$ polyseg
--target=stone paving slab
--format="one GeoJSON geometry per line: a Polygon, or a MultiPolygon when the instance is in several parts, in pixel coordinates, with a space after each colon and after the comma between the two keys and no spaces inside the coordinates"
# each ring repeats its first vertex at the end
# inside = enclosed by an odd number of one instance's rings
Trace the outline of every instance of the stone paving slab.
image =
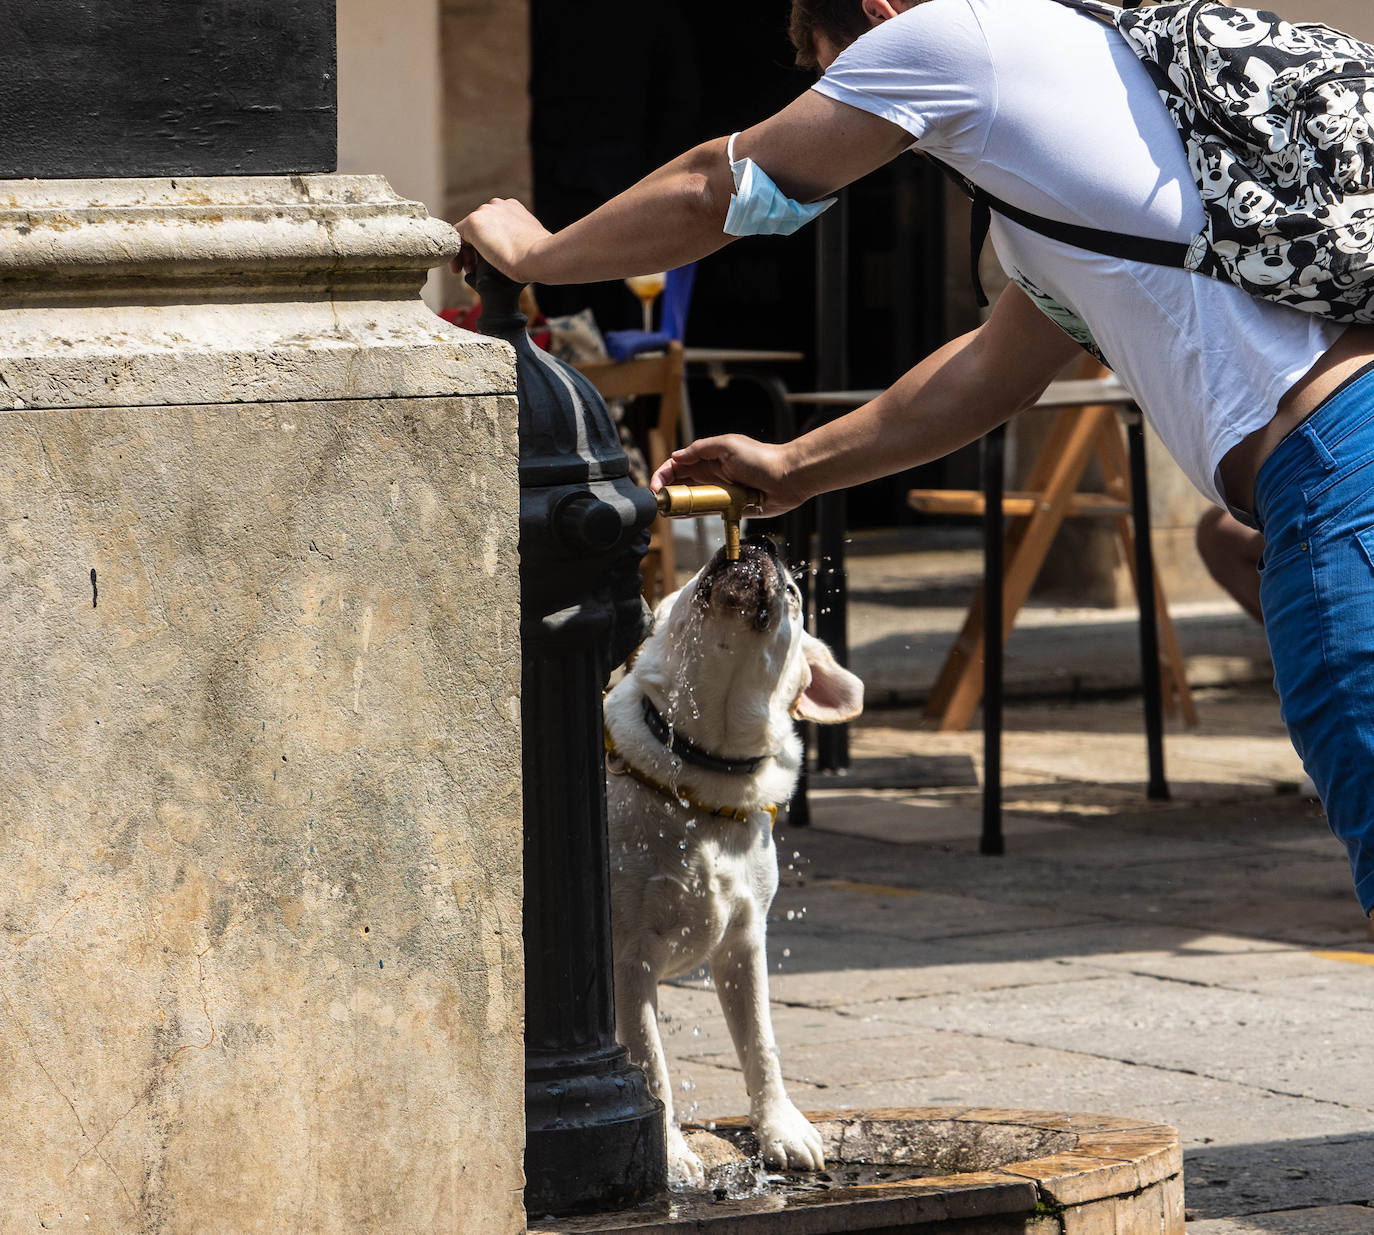
{"type": "MultiPolygon", "coordinates": [[[[1033,941],[1042,953],[1053,943],[1064,954],[1057,958],[1063,970],[1053,980],[1069,980],[1075,972],[1120,972],[1336,1005],[1349,1010],[1374,1011],[1374,946],[1352,942],[1337,950],[1299,948],[1239,937],[1197,935],[1163,930],[1160,937],[1176,934],[1180,942],[1170,949],[1132,951],[1122,945],[1122,931],[1091,926],[1032,933],[1024,942],[1033,941]]],[[[967,955],[991,950],[1003,958],[1007,951],[1006,943],[987,936],[958,941],[967,955]]],[[[793,947],[794,954],[805,955],[805,948],[793,947]]],[[[961,967],[956,965],[949,974],[953,980],[961,967]]]]}
{"type": "MultiPolygon", "coordinates": [[[[1039,1047],[1028,1065],[1021,1046],[983,1039],[984,1055],[975,1068],[897,1082],[882,1080],[853,1085],[825,1085],[821,1102],[842,1107],[867,1107],[883,1101],[899,1106],[964,1102],[979,1106],[1002,1102],[1022,1108],[1053,1107],[1085,1111],[1110,1110],[1179,1127],[1185,1147],[1194,1152],[1239,1145],[1266,1144],[1275,1139],[1308,1146],[1318,1156],[1325,1155],[1327,1139],[1374,1138],[1374,1121],[1369,1110],[1280,1094],[1240,1083],[1113,1059],[1039,1047]],[[1003,1066],[1003,1060],[1015,1058],[1015,1066],[1003,1066]]],[[[1350,1189],[1334,1199],[1374,1199],[1374,1180],[1363,1174],[1349,1181],[1350,1189]]],[[[818,1071],[812,1076],[819,1084],[826,1076],[818,1071]]],[[[1368,1153],[1374,1159],[1373,1140],[1368,1153]]]]}
{"type": "Polygon", "coordinates": [[[1188,1235],[1374,1235],[1374,1209],[1362,1206],[1336,1206],[1256,1214],[1243,1218],[1224,1218],[1188,1223],[1188,1235]]]}
{"type": "MultiPolygon", "coordinates": [[[[818,830],[894,844],[951,847],[977,853],[981,834],[982,806],[953,804],[944,799],[912,799],[845,794],[836,790],[815,796],[812,802],[812,826],[818,830]]],[[[1083,827],[1056,821],[1047,815],[1005,811],[1002,832],[1018,857],[1067,855],[1076,863],[1122,865],[1134,862],[1157,862],[1161,854],[1158,840],[1129,831],[1110,830],[1095,838],[1091,847],[1084,847],[1083,827]]],[[[1171,860],[1210,861],[1233,853],[1233,845],[1205,838],[1177,840],[1171,847],[1171,860]]]]}
{"type": "MultiPolygon", "coordinates": [[[[1068,961],[994,960],[973,950],[969,941],[940,941],[938,950],[909,944],[895,955],[886,955],[883,967],[852,967],[854,953],[844,954],[845,940],[837,935],[789,933],[791,957],[772,963],[769,986],[774,1000],[817,1007],[850,1007],[871,1001],[887,999],[898,993],[905,997],[979,990],[1012,990],[1023,985],[1079,980],[1083,976],[1068,961]]],[[[869,955],[884,955],[875,949],[869,955]]]]}
{"type": "MultiPolygon", "coordinates": [[[[666,1047],[682,1055],[700,1058],[727,1054],[733,1060],[733,1046],[715,991],[665,985],[660,988],[660,1035],[666,1047]]],[[[839,1044],[859,1044],[875,1038],[891,1037],[895,1032],[891,1023],[876,1017],[864,1018],[839,1010],[801,1005],[791,1006],[773,1001],[771,1014],[776,1037],[783,1050],[806,1044],[821,1048],[839,1044]]]]}
{"type": "MultiPolygon", "coordinates": [[[[783,1075],[789,1085],[800,1083],[833,1090],[943,1076],[949,1073],[976,1070],[987,1062],[988,1053],[980,1042],[963,1036],[916,1030],[887,1037],[874,1037],[855,1042],[853,1051],[836,1051],[833,1044],[798,1041],[779,1044],[783,1075]]],[[[1003,1043],[998,1052],[999,1063],[1005,1067],[1030,1066],[1040,1058],[1037,1048],[1003,1043]]],[[[691,1062],[703,1061],[718,1066],[730,1066],[734,1061],[733,1053],[687,1058],[691,1062]]]]}
{"type": "MultiPolygon", "coordinates": [[[[1345,857],[1333,852],[1329,859],[1301,857],[1238,844],[1216,860],[1203,863],[1172,859],[1170,844],[1161,838],[1156,859],[1123,866],[1017,852],[1013,844],[1004,858],[993,859],[941,847],[880,845],[860,838],[831,836],[816,828],[805,842],[796,837],[791,844],[804,844],[809,863],[805,875],[814,883],[829,878],[897,884],[920,889],[957,889],[962,896],[993,900],[1010,923],[1014,910],[1045,909],[1135,921],[1158,920],[1205,930],[1320,946],[1366,940],[1368,927],[1350,890],[1345,857]]],[[[1083,849],[1093,848],[1092,828],[1082,828],[1083,849]]],[[[779,905],[801,904],[788,890],[779,905]]],[[[944,934],[975,933],[950,929],[944,934]]]]}
{"type": "MultiPolygon", "coordinates": [[[[1023,932],[1000,940],[989,935],[958,941],[973,954],[995,953],[999,960],[1009,956],[1052,957],[1068,964],[1085,963],[1108,968],[1131,970],[1154,959],[1167,964],[1166,958],[1176,958],[1181,966],[1194,957],[1207,964],[1215,957],[1227,961],[1252,955],[1295,951],[1291,944],[1240,935],[1219,934],[1164,922],[1157,913],[1148,921],[1101,920],[1087,924],[1023,932]]],[[[1160,969],[1159,976],[1174,976],[1160,969]]]]}
{"type": "Polygon", "coordinates": [[[1364,1019],[1358,1013],[1337,1024],[1329,1007],[1298,999],[1139,977],[1110,977],[1016,989],[1009,997],[983,992],[865,1005],[869,1014],[885,1020],[950,1029],[1017,1042],[1124,1059],[1162,1068],[1185,1069],[1271,1091],[1374,1110],[1374,1074],[1368,1033],[1355,1031],[1364,1019]]]}
{"type": "MultiPolygon", "coordinates": [[[[831,882],[815,882],[802,889],[789,889],[787,895],[779,898],[770,917],[770,928],[790,922],[822,921],[832,928],[859,928],[870,934],[891,935],[910,940],[924,940],[1004,930],[1009,921],[1006,907],[989,899],[925,890],[918,895],[875,895],[831,882]]],[[[1090,915],[1067,908],[1023,906],[1016,910],[1015,919],[1023,929],[1074,924],[1086,920],[1090,915]]]]}
{"type": "Polygon", "coordinates": [[[1245,984],[1245,988],[1259,995],[1280,995],[1336,1005],[1341,1008],[1361,1011],[1366,1013],[1374,1012],[1374,973],[1364,966],[1352,967],[1326,974],[1256,982],[1245,984]]]}

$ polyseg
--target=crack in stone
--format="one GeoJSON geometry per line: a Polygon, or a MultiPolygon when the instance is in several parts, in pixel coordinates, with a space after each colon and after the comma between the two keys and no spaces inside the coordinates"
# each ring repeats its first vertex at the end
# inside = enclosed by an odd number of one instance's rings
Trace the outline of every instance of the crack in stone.
{"type": "Polygon", "coordinates": [[[1168,1074],[1191,1076],[1237,1086],[1258,1093],[1291,1098],[1360,1113],[1368,1112],[1369,1108],[1349,1104],[1305,1093],[1278,1089],[1188,1068],[1160,1064],[1076,1048],[1055,1046],[1044,1043],[975,1032],[971,1030],[924,1027],[935,1033],[943,1033],[985,1041],[1021,1045],[1037,1049],[1052,1050],[1064,1054],[1112,1062],[1168,1074]]]}
{"type": "Polygon", "coordinates": [[[163,1063],[144,1089],[126,1109],[114,1119],[86,1153],[81,1155],[67,1177],[71,1176],[89,1153],[94,1153],[105,1161],[99,1147],[123,1121],[139,1107],[150,1100],[177,1059],[187,1051],[206,1051],[212,1046],[217,1036],[217,1029],[209,1008],[205,985],[204,958],[220,944],[240,923],[230,923],[216,939],[197,954],[198,972],[198,990],[201,997],[202,1009],[210,1029],[210,1036],[203,1044],[188,1043],[176,1049],[163,1063]]]}
{"type": "MultiPolygon", "coordinates": [[[[0,997],[3,1001],[11,1022],[17,1026],[35,1063],[54,1090],[68,1106],[76,1122],[82,1138],[89,1141],[90,1137],[72,1098],[63,1090],[39,1056],[31,1037],[19,1019],[7,992],[0,986],[0,997]]],[[[93,1143],[87,1154],[79,1155],[76,1164],[68,1174],[68,1179],[88,1154],[93,1151],[118,1184],[132,1212],[137,1212],[137,1206],[122,1178],[107,1157],[99,1152],[98,1143],[93,1143]]]]}
{"type": "Polygon", "coordinates": [[[36,940],[51,934],[61,922],[74,911],[80,903],[92,894],[88,892],[79,895],[48,924],[35,930],[15,944],[16,950],[22,950],[36,940]]]}

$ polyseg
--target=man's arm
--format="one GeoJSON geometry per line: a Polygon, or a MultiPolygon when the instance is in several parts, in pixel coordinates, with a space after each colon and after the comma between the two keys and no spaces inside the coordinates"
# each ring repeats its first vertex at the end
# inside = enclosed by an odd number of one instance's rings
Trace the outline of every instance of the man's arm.
{"type": "Polygon", "coordinates": [[[867,481],[942,457],[1032,405],[1079,348],[1013,284],[1002,294],[988,323],[931,354],[875,400],[787,444],[764,444],[736,434],[702,439],[676,452],[654,473],[651,488],[687,480],[734,483],[762,490],[768,497],[762,514],[779,515],[818,494],[867,481]]]}
{"type": "MultiPolygon", "coordinates": [[[[520,281],[556,284],[608,280],[674,268],[709,255],[733,239],[722,232],[734,187],[724,137],[702,144],[654,172],[589,215],[557,233],[549,233],[518,201],[498,198],[455,224],[466,249],[469,245],[505,273],[520,281]]],[[[750,157],[788,194],[805,202],[825,196],[891,160],[910,145],[911,137],[892,123],[809,90],[781,112],[741,133],[735,144],[735,158],[750,157]]]]}

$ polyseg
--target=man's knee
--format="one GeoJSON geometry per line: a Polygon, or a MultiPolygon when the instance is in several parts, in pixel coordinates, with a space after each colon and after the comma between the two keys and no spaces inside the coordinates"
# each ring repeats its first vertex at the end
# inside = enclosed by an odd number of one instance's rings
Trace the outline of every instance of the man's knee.
{"type": "Polygon", "coordinates": [[[1234,521],[1228,513],[1219,507],[1209,507],[1199,519],[1195,531],[1196,544],[1200,555],[1207,566],[1214,574],[1216,566],[1225,556],[1226,524],[1234,521]]]}

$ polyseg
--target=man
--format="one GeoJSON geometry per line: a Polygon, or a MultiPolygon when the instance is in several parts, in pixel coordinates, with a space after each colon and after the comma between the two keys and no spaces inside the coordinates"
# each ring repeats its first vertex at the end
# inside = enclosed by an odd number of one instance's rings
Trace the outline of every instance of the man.
{"type": "MultiPolygon", "coordinates": [[[[991,237],[1012,282],[985,325],[934,353],[871,403],[790,443],[772,446],[732,434],[694,442],[661,465],[652,481],[734,481],[765,492],[764,514],[780,514],[819,493],[876,478],[945,455],[1031,405],[1081,345],[1103,356],[1135,396],[1170,451],[1202,492],[1263,527],[1267,546],[1263,603],[1285,721],[1347,850],[1362,908],[1374,911],[1374,480],[1363,482],[1374,440],[1374,329],[1349,328],[1254,299],[1233,286],[1176,269],[1108,257],[1053,241],[994,214],[991,237]]],[[[554,283],[625,277],[703,258],[739,234],[787,232],[816,212],[812,204],[915,145],[1013,206],[1073,224],[1171,241],[1189,241],[1202,229],[1203,209],[1184,148],[1143,66],[1112,27],[1054,0],[793,0],[792,33],[800,59],[825,71],[814,88],[776,115],[740,134],[697,146],[577,223],[550,235],[515,201],[493,201],[457,224],[462,240],[517,279],[554,283]]]]}
{"type": "Polygon", "coordinates": [[[1221,508],[1211,507],[1200,517],[1196,529],[1196,543],[1199,554],[1212,578],[1257,622],[1263,623],[1260,595],[1260,569],[1264,546],[1263,536],[1255,529],[1247,526],[1221,508]]]}

